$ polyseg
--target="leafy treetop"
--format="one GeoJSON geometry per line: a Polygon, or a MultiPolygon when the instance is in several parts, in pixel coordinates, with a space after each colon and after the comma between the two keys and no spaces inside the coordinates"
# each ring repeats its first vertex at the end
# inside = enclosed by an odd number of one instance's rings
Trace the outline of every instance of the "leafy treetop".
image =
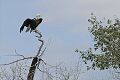
{"type": "Polygon", "coordinates": [[[100,69],[101,70],[107,69],[109,68],[113,68],[117,69],[120,68],[120,20],[117,18],[113,20],[115,21],[109,20],[111,19],[106,20],[106,22],[98,20],[97,17],[92,14],[90,19],[88,19],[88,22],[91,22],[89,23],[93,26],[88,28],[88,29],[93,36],[94,40],[95,44],[94,42],[94,47],[95,51],[99,49],[100,50],[102,54],[93,54],[92,50],[91,48],[86,51],[78,51],[78,50],[76,51],[81,53],[81,56],[84,62],[87,64],[87,61],[91,61],[92,63],[92,65],[87,67],[89,68],[87,69],[93,68],[91,69],[95,69],[96,67],[100,69]]]}

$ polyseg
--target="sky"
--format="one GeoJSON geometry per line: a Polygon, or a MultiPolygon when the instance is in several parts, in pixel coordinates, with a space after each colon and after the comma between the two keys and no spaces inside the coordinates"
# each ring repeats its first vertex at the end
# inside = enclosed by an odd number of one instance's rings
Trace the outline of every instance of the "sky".
{"type": "MultiPolygon", "coordinates": [[[[26,33],[25,30],[20,34],[19,30],[23,22],[26,18],[33,18],[39,13],[43,19],[43,22],[39,25],[38,29],[42,34],[46,44],[48,43],[49,44],[43,58],[47,63],[54,65],[60,62],[68,63],[69,66],[70,62],[75,63],[78,58],[78,54],[75,54],[75,49],[77,48],[80,50],[85,50],[92,46],[93,40],[88,30],[88,28],[90,25],[87,20],[90,18],[90,14],[93,13],[98,17],[101,18],[105,17],[108,18],[119,17],[120,15],[120,8],[119,10],[120,5],[120,1],[118,0],[33,0],[0,0],[0,51],[0,63],[6,63],[10,61],[17,59],[12,56],[9,55],[15,55],[15,50],[20,54],[27,56],[31,56],[35,55],[40,43],[37,40],[34,33],[26,33]]],[[[89,76],[87,77],[91,76],[89,72],[85,74],[84,74],[81,79],[84,80],[91,80],[88,78],[83,77],[86,75],[89,76]]],[[[95,78],[95,80],[104,80],[106,79],[95,78]]]]}

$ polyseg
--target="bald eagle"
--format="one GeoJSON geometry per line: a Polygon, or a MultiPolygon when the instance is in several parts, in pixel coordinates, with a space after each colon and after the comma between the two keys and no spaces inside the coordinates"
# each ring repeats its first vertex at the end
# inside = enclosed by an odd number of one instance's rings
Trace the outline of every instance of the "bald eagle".
{"type": "Polygon", "coordinates": [[[28,32],[30,30],[31,33],[32,31],[36,30],[36,27],[41,23],[43,19],[39,17],[41,16],[38,16],[40,15],[36,16],[36,18],[32,19],[28,18],[24,21],[20,29],[20,34],[22,32],[25,26],[27,27],[26,32],[28,32]]]}

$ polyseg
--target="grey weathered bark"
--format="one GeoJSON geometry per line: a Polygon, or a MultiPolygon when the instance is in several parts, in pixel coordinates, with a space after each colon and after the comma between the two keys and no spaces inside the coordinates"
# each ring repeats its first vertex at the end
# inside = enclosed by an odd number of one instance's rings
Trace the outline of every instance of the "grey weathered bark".
{"type": "Polygon", "coordinates": [[[35,58],[33,58],[30,69],[29,68],[29,72],[28,75],[27,80],[33,80],[36,69],[37,65],[38,59],[36,56],[35,58]]]}

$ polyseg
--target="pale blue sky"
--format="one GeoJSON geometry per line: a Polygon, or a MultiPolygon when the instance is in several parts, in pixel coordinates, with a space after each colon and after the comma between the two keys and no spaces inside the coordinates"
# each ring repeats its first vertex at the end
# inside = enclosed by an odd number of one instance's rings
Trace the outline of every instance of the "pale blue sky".
{"type": "MultiPolygon", "coordinates": [[[[75,62],[77,57],[75,53],[74,55],[74,50],[77,48],[83,50],[85,50],[90,47],[92,43],[92,39],[90,34],[89,33],[87,28],[90,26],[87,20],[90,18],[90,13],[92,12],[97,16],[103,18],[101,17],[113,18],[115,15],[119,17],[120,15],[120,8],[119,10],[120,5],[120,1],[118,0],[0,0],[0,50],[0,60],[4,62],[1,63],[9,62],[8,61],[4,61],[4,59],[10,57],[4,55],[10,55],[14,54],[15,49],[21,54],[28,56],[34,55],[39,45],[35,37],[34,38],[35,33],[26,33],[23,31],[20,35],[19,31],[19,27],[20,28],[24,20],[29,17],[30,18],[34,18],[39,12],[43,18],[43,22],[39,25],[38,29],[42,32],[43,36],[43,38],[47,43],[50,39],[51,42],[46,51],[44,57],[45,61],[49,63],[54,65],[54,64],[65,61],[65,63],[70,62],[73,60],[73,62],[75,62]]],[[[86,78],[81,80],[91,80],[86,78]]],[[[9,59],[9,61],[11,60],[13,59],[9,59]]],[[[101,79],[97,79],[95,80],[99,80],[101,79]]]]}

